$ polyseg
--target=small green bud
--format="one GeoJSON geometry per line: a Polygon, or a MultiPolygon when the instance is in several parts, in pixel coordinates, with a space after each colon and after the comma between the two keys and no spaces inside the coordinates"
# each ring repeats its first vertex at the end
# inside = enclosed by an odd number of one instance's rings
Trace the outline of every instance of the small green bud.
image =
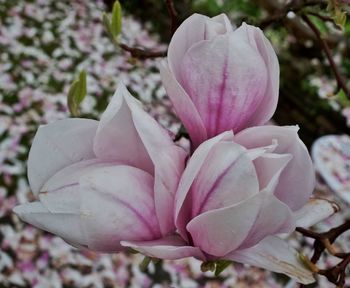
{"type": "Polygon", "coordinates": [[[115,39],[121,32],[122,26],[122,9],[119,1],[117,0],[116,0],[113,6],[111,21],[110,23],[111,33],[115,39]]]}
{"type": "Polygon", "coordinates": [[[69,90],[67,98],[68,106],[69,110],[74,117],[75,115],[75,117],[79,115],[79,106],[84,99],[87,93],[86,73],[85,71],[81,71],[79,75],[78,79],[73,82],[69,90]]]}
{"type": "Polygon", "coordinates": [[[111,24],[108,16],[107,13],[103,12],[102,17],[102,21],[104,25],[109,37],[112,39],[113,37],[111,26],[111,24]]]}

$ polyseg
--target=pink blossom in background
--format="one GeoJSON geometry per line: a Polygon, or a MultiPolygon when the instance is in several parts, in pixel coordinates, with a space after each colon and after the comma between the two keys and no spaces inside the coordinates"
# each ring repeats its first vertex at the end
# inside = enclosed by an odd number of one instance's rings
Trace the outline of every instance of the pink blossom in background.
{"type": "Polygon", "coordinates": [[[175,191],[182,172],[186,155],[185,151],[174,144],[166,131],[144,111],[121,83],[106,110],[99,121],[84,119],[66,119],[40,127],[35,137],[29,154],[28,165],[28,176],[31,189],[37,198],[36,202],[22,204],[14,209],[21,219],[35,226],[60,236],[74,246],[105,252],[115,252],[123,249],[119,242],[123,240],[151,240],[159,238],[174,230],[173,210],[175,191]]]}
{"type": "Polygon", "coordinates": [[[163,83],[179,117],[188,131],[195,147],[205,140],[228,130],[232,130],[236,133],[247,127],[264,124],[271,118],[277,106],[279,83],[279,66],[277,57],[270,43],[259,28],[244,23],[238,29],[234,30],[227,16],[223,14],[212,18],[198,14],[194,14],[183,22],[174,35],[169,45],[167,61],[163,62],[160,67],[163,83]]]}
{"type": "Polygon", "coordinates": [[[347,107],[342,110],[342,114],[346,119],[346,123],[349,128],[350,126],[350,107],[347,107]]]}

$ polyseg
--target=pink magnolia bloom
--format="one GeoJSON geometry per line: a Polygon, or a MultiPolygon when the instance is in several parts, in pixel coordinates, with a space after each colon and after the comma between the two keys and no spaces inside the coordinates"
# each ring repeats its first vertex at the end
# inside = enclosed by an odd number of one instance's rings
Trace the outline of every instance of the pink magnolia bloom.
{"type": "Polygon", "coordinates": [[[28,160],[28,177],[32,191],[37,198],[36,202],[28,203],[15,207],[14,211],[23,220],[37,227],[58,235],[75,246],[106,252],[114,252],[124,249],[120,244],[120,240],[150,240],[159,238],[175,230],[173,214],[175,193],[184,165],[186,154],[183,149],[175,145],[166,131],[140,107],[138,101],[131,96],[123,84],[120,84],[100,121],[84,119],[66,119],[40,127],[33,141],[28,160]]]}
{"type": "Polygon", "coordinates": [[[238,29],[234,30],[227,16],[223,14],[212,18],[198,14],[194,14],[183,22],[174,35],[169,45],[167,62],[163,62],[160,67],[163,83],[179,117],[188,131],[195,147],[205,140],[215,136],[224,131],[232,130],[236,133],[248,127],[264,124],[271,118],[277,106],[279,83],[279,66],[277,57],[271,45],[260,29],[243,23],[238,29]]]}
{"type": "Polygon", "coordinates": [[[298,226],[309,226],[334,213],[334,207],[326,201],[315,200],[306,205],[314,187],[315,181],[312,163],[306,148],[297,135],[297,127],[260,126],[246,129],[234,136],[232,131],[225,132],[201,144],[190,158],[180,181],[176,196],[175,211],[175,219],[178,232],[185,241],[186,245],[179,243],[175,246],[169,246],[167,239],[154,241],[125,241],[121,244],[131,247],[149,256],[163,258],[173,257],[174,250],[193,248],[193,256],[204,261],[214,261],[220,259],[230,260],[253,265],[288,275],[303,283],[310,283],[314,281],[312,274],[299,260],[296,251],[289,247],[285,241],[278,237],[281,233],[290,233],[298,226]]]}

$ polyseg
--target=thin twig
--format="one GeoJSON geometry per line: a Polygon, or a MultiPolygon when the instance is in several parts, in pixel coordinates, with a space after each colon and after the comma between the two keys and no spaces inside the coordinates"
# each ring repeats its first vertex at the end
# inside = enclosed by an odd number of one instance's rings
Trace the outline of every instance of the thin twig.
{"type": "Polygon", "coordinates": [[[122,43],[118,43],[119,47],[125,51],[129,52],[133,57],[141,59],[151,58],[166,57],[167,53],[167,51],[154,51],[146,50],[128,46],[128,45],[122,43]]]}
{"type": "Polygon", "coordinates": [[[333,71],[338,85],[344,92],[348,98],[349,100],[350,98],[350,92],[346,85],[344,80],[336,64],[335,63],[333,58],[329,47],[327,43],[322,37],[320,32],[316,26],[313,23],[308,16],[302,14],[302,18],[305,22],[311,29],[312,30],[322,46],[325,52],[327,58],[333,71]]]}
{"type": "Polygon", "coordinates": [[[334,25],[334,19],[328,16],[322,15],[318,13],[309,11],[309,12],[306,13],[309,15],[311,15],[316,17],[325,22],[332,22],[334,25]]]}
{"type": "Polygon", "coordinates": [[[287,5],[281,10],[269,16],[263,20],[262,21],[259,25],[260,29],[264,29],[266,28],[273,23],[278,22],[282,20],[286,17],[289,12],[293,12],[296,13],[300,11],[306,7],[323,5],[324,3],[323,1],[317,0],[307,1],[293,1],[287,5]]]}
{"type": "Polygon", "coordinates": [[[171,19],[171,35],[173,35],[177,28],[178,27],[177,18],[178,15],[176,10],[175,7],[173,0],[165,0],[169,15],[170,15],[171,19]]]}

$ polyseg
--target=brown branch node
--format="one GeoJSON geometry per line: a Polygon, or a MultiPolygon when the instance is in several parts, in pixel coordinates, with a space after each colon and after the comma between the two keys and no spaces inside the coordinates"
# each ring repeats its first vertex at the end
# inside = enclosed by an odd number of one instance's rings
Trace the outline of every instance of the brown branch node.
{"type": "Polygon", "coordinates": [[[132,57],[140,59],[155,58],[162,57],[166,57],[167,53],[166,51],[153,51],[141,49],[139,48],[131,47],[125,44],[121,43],[119,44],[118,44],[121,49],[130,53],[132,57]]]}

